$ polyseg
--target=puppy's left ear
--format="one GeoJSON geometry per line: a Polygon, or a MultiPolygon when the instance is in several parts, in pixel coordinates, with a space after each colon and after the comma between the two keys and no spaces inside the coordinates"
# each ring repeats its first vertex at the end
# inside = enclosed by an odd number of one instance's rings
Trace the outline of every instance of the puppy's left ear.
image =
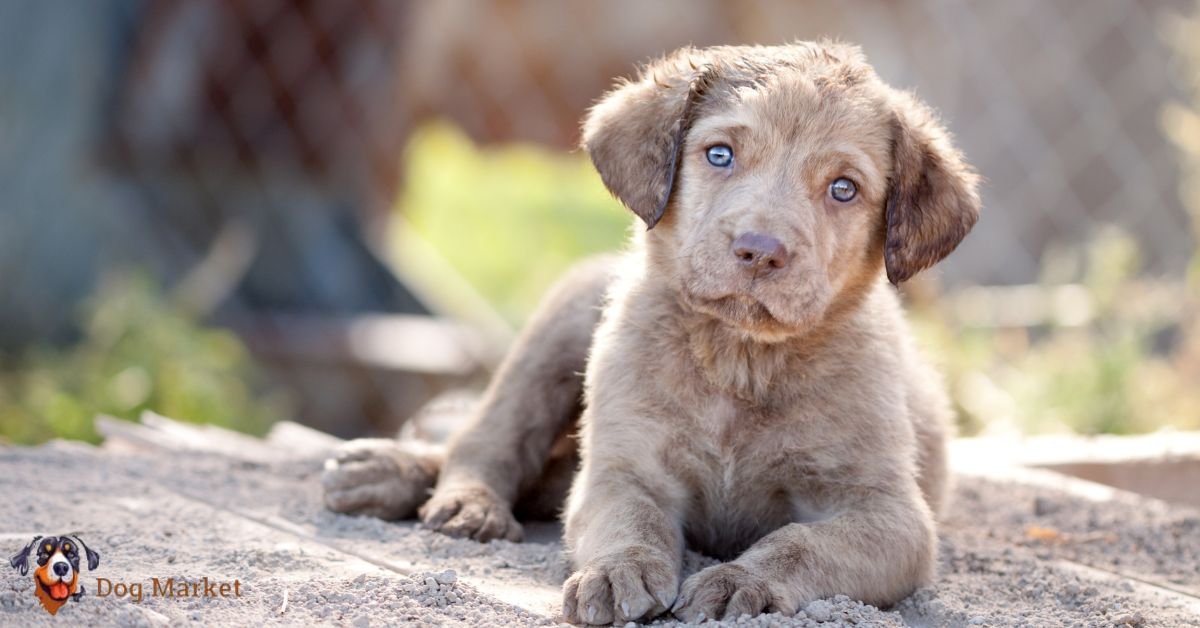
{"type": "Polygon", "coordinates": [[[927,106],[906,92],[894,92],[893,97],[894,122],[893,155],[894,164],[886,210],[885,266],[889,281],[897,285],[936,263],[953,251],[977,221],[979,214],[978,176],[951,142],[949,135],[927,106]]]}
{"type": "Polygon", "coordinates": [[[670,200],[685,136],[691,125],[696,104],[715,75],[714,67],[705,63],[699,51],[683,49],[646,67],[637,80],[625,82],[610,92],[590,110],[583,124],[583,146],[589,154],[605,185],[618,199],[644,221],[648,229],[653,228],[662,217],[670,200]]]}

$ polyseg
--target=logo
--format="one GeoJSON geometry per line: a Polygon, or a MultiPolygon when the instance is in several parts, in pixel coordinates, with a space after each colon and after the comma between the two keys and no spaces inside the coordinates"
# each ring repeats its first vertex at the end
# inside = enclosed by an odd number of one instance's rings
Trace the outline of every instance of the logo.
{"type": "Polygon", "coordinates": [[[80,563],[80,550],[83,550],[89,572],[95,570],[99,564],[100,555],[88,548],[77,535],[48,536],[35,536],[29,544],[10,559],[10,565],[24,577],[29,572],[29,556],[36,550],[36,567],[33,571],[34,593],[41,604],[52,616],[70,600],[78,601],[85,593],[84,587],[79,583],[80,563]]]}

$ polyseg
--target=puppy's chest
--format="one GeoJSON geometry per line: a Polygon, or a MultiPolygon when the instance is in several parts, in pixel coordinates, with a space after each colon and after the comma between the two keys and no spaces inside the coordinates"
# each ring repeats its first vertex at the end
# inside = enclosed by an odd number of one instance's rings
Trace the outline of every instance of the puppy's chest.
{"type": "Polygon", "coordinates": [[[677,436],[662,454],[668,469],[685,493],[684,527],[690,543],[697,549],[720,558],[739,552],[765,534],[790,522],[820,518],[819,499],[808,480],[819,475],[823,462],[814,447],[820,438],[806,434],[804,417],[765,408],[750,408],[727,399],[713,398],[698,407],[703,409],[681,423],[677,436]]]}

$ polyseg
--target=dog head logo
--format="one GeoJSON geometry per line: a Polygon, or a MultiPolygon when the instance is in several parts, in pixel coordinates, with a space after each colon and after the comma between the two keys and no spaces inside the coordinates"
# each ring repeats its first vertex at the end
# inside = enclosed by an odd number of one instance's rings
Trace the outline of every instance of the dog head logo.
{"type": "Polygon", "coordinates": [[[22,550],[10,559],[10,564],[24,577],[28,572],[30,555],[36,551],[36,566],[33,571],[34,591],[37,598],[44,608],[53,616],[70,599],[79,600],[85,592],[79,581],[81,549],[86,557],[88,570],[95,570],[99,564],[99,554],[87,547],[77,535],[63,535],[45,537],[37,536],[22,550]]]}

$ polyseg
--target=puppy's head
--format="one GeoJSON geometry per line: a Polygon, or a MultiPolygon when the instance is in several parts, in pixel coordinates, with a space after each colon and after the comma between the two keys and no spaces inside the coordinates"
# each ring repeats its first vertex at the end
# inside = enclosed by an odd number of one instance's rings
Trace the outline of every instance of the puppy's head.
{"type": "Polygon", "coordinates": [[[593,108],[584,124],[583,142],[606,186],[652,230],[645,236],[650,270],[671,282],[688,304],[764,340],[778,340],[801,334],[835,312],[847,310],[884,269],[892,283],[900,283],[951,253],[979,217],[978,181],[929,109],[907,94],[888,87],[875,74],[856,47],[831,43],[799,43],[785,46],[684,49],[646,67],[638,79],[621,84],[593,108]]]}

